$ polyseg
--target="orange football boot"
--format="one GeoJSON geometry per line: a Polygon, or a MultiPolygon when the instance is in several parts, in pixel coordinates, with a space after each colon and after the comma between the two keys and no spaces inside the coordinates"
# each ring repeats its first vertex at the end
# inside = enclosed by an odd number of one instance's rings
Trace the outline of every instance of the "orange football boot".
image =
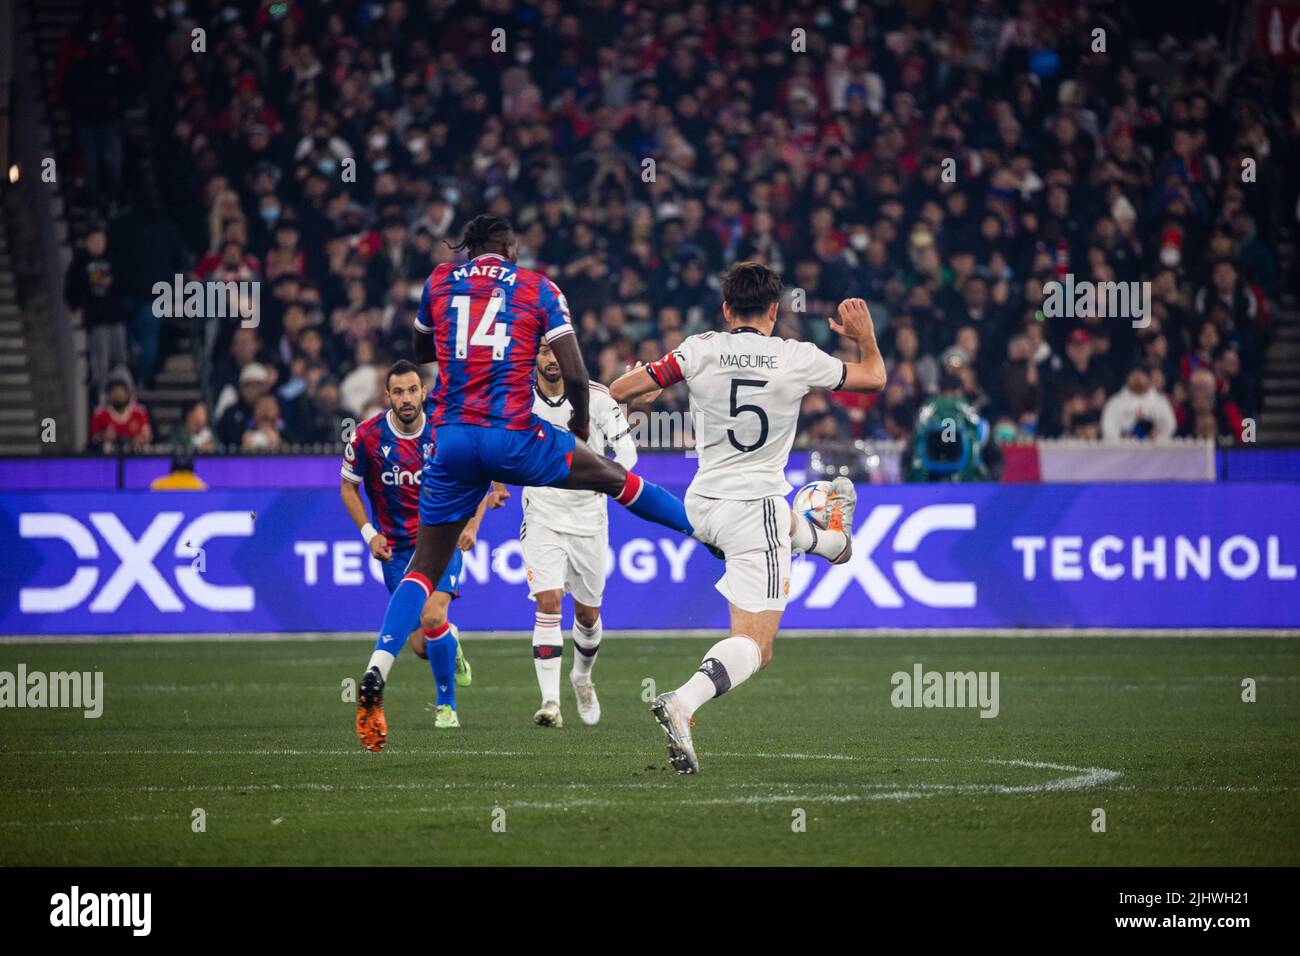
{"type": "Polygon", "coordinates": [[[387,724],[383,709],[383,694],[384,682],[377,668],[370,668],[362,678],[358,692],[358,705],[355,721],[355,725],[358,738],[366,749],[376,753],[385,748],[387,737],[387,724]]]}

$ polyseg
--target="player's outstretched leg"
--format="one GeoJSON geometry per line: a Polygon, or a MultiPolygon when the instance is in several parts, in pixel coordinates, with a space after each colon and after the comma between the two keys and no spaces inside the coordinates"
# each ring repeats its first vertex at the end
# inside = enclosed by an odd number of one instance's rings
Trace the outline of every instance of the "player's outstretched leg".
{"type": "Polygon", "coordinates": [[[662,487],[628,471],[616,462],[595,453],[583,442],[575,441],[569,474],[553,487],[602,492],[626,507],[639,517],[663,525],[688,536],[694,536],[694,529],[687,517],[683,502],[662,487]]]}
{"type": "Polygon", "coordinates": [[[794,552],[812,554],[825,558],[833,564],[842,564],[850,559],[852,552],[852,533],[857,494],[852,481],[846,477],[837,477],[832,482],[832,490],[822,511],[819,528],[791,510],[791,543],[794,552]]]}
{"type": "Polygon", "coordinates": [[[706,702],[738,686],[770,662],[773,642],[781,619],[781,611],[745,611],[731,604],[732,634],[709,649],[697,671],[676,690],[659,696],[651,703],[651,711],[667,738],[669,759],[674,769],[683,774],[697,774],[701,768],[695,752],[691,727],[693,714],[706,702]]]}
{"type": "Polygon", "coordinates": [[[580,719],[587,725],[594,725],[599,722],[601,714],[600,705],[591,677],[592,672],[603,634],[603,630],[598,608],[585,605],[574,600],[575,616],[573,630],[574,656],[569,679],[575,695],[580,719]]]}
{"type": "Polygon", "coordinates": [[[455,550],[459,535],[467,518],[454,523],[435,526],[420,524],[415,553],[404,577],[390,599],[374,650],[359,685],[355,727],[358,738],[366,749],[379,753],[387,744],[387,724],[383,709],[383,690],[395,659],[410,633],[420,622],[422,610],[433,589],[432,582],[440,580],[455,550]]]}

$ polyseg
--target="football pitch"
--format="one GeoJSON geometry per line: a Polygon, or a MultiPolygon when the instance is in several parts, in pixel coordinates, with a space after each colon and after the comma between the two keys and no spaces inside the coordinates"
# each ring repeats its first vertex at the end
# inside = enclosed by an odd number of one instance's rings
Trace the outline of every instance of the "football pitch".
{"type": "Polygon", "coordinates": [[[778,639],[773,667],[699,712],[695,735],[702,775],[682,778],[669,771],[662,737],[643,700],[651,680],[661,692],[684,681],[713,641],[708,638],[607,638],[594,673],[605,716],[597,728],[581,725],[565,677],[563,730],[544,730],[530,724],[538,699],[528,638],[481,640],[465,636],[475,683],[459,692],[462,730],[434,730],[427,665],[404,651],[388,686],[389,747],[379,755],[364,752],[355,739],[344,683],[360,675],[370,640],[89,643],[42,641],[0,644],[0,671],[103,671],[104,711],[97,720],[68,709],[0,709],[0,863],[7,865],[651,864],[1082,865],[1294,865],[1300,862],[1300,644],[1293,638],[790,637],[778,639]],[[998,673],[998,716],[982,719],[977,708],[895,708],[891,674],[925,670],[998,673]],[[1242,701],[1246,678],[1255,681],[1255,702],[1242,701]]]}

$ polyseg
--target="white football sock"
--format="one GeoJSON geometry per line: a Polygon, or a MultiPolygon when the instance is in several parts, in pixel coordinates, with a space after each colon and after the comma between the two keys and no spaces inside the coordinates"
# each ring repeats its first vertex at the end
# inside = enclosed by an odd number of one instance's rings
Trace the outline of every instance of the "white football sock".
{"type": "Polygon", "coordinates": [[[807,519],[797,515],[794,518],[794,528],[791,536],[792,550],[797,553],[813,554],[832,560],[842,555],[847,544],[847,537],[844,532],[818,529],[807,519]]]}
{"type": "Polygon", "coordinates": [[[677,697],[686,707],[688,714],[692,714],[707,701],[742,683],[758,671],[761,665],[761,652],[756,642],[747,636],[734,635],[719,642],[709,649],[698,671],[683,685],[676,692],[677,697]]]}
{"type": "Polygon", "coordinates": [[[391,653],[383,650],[375,649],[367,666],[367,671],[373,667],[377,667],[385,684],[388,680],[389,674],[395,660],[395,656],[391,653]]]}
{"type": "Polygon", "coordinates": [[[573,638],[575,646],[572,674],[580,678],[589,677],[595,662],[603,634],[603,621],[599,617],[589,630],[575,618],[573,629],[573,638]]]}
{"type": "Polygon", "coordinates": [[[559,702],[560,670],[562,651],[562,632],[560,626],[561,617],[557,614],[553,615],[537,612],[535,616],[535,626],[533,634],[534,663],[543,704],[547,702],[559,702]]]}

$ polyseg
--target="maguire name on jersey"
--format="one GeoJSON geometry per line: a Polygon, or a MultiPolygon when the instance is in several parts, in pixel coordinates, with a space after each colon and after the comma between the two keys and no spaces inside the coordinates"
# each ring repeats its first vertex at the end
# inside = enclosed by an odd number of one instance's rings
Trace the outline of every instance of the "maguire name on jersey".
{"type": "MultiPolygon", "coordinates": [[[[584,537],[604,534],[607,529],[607,497],[599,492],[569,490],[544,487],[528,487],[523,490],[523,508],[525,525],[534,524],[546,527],[558,533],[584,537]]],[[[634,466],[637,456],[624,415],[605,387],[591,382],[589,404],[589,447],[598,454],[605,454],[607,449],[614,449],[617,462],[629,469],[634,466]]],[[[572,407],[564,395],[552,401],[535,389],[533,411],[538,417],[567,430],[572,407]]]]}
{"type": "Polygon", "coordinates": [[[844,363],[810,343],[769,336],[747,327],[728,332],[706,332],[686,338],[678,348],[647,368],[651,376],[663,388],[682,380],[687,383],[699,466],[688,491],[706,497],[735,500],[748,500],[788,494],[791,489],[784,473],[796,433],[802,398],[813,388],[839,388],[846,375],[844,363]]]}

